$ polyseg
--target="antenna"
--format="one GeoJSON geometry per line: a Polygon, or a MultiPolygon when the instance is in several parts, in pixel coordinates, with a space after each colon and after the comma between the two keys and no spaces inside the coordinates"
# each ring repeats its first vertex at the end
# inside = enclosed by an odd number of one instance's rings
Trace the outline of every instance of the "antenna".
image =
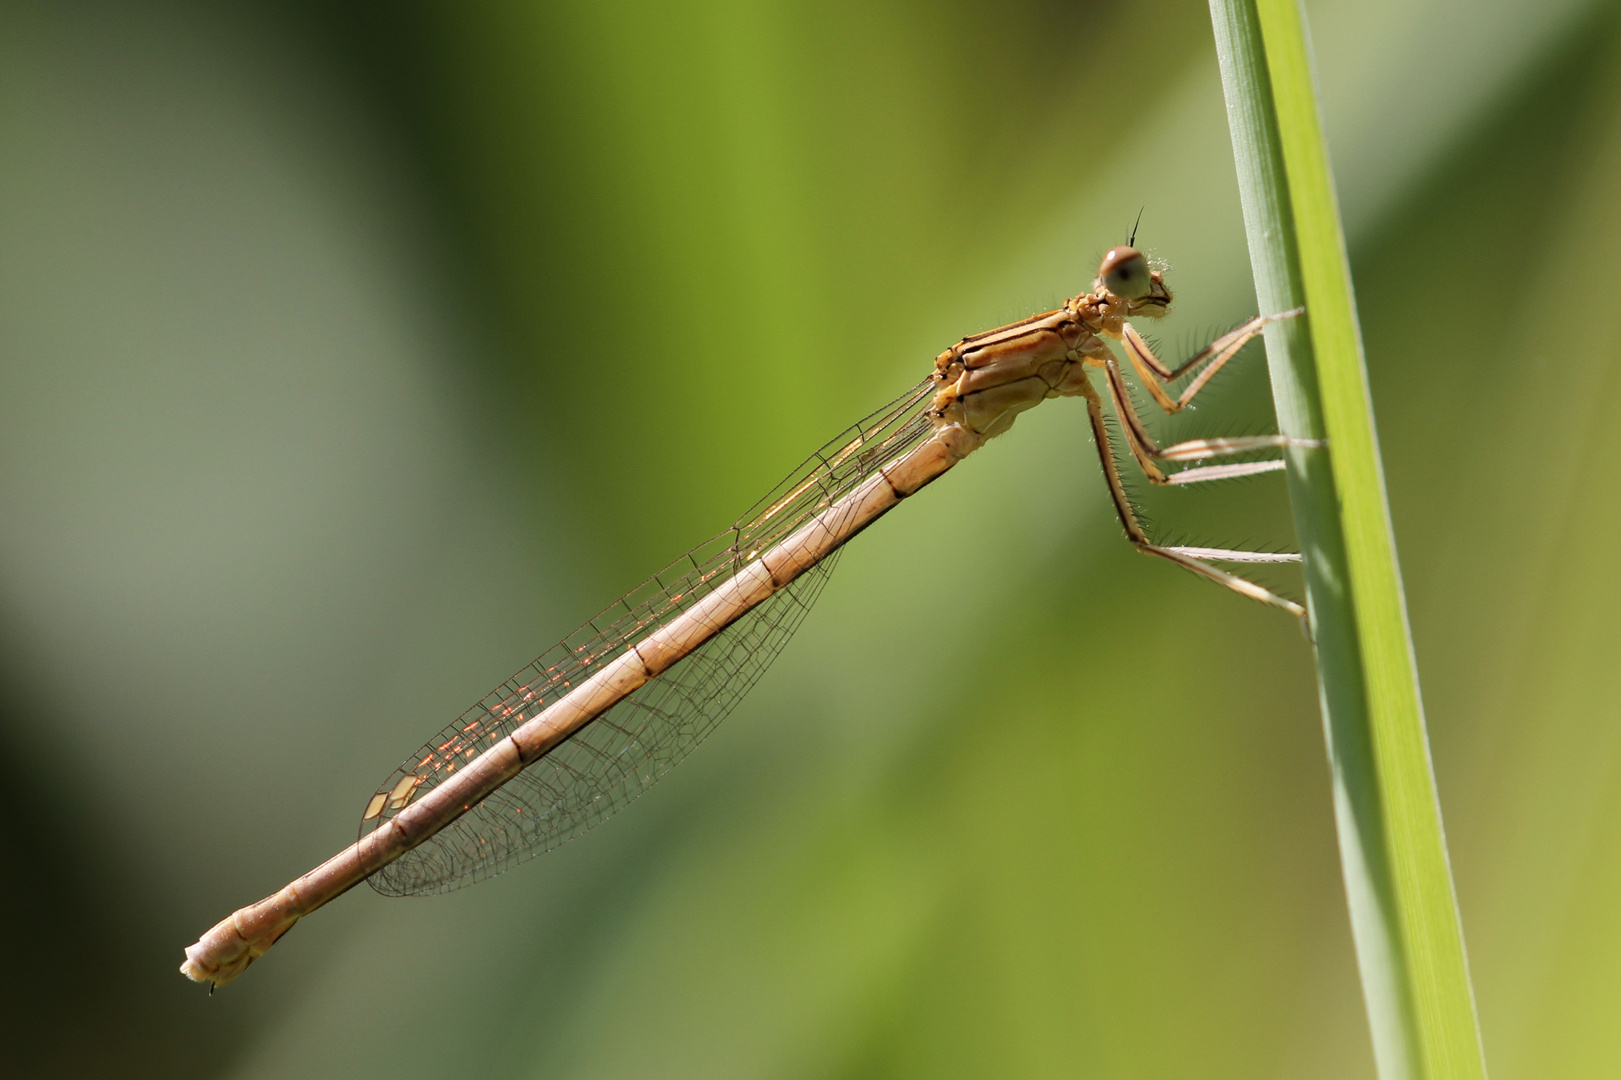
{"type": "Polygon", "coordinates": [[[1145,207],[1139,209],[1139,213],[1136,220],[1131,230],[1130,237],[1128,241],[1128,246],[1135,247],[1135,238],[1138,226],[1140,222],[1145,207]]]}

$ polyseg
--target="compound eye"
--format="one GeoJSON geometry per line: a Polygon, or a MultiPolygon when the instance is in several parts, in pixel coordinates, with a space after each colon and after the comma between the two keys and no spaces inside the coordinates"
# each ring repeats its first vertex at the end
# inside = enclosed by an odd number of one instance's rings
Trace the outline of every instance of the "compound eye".
{"type": "Polygon", "coordinates": [[[1105,288],[1116,295],[1128,299],[1140,299],[1148,295],[1151,289],[1150,271],[1146,258],[1135,249],[1127,246],[1120,246],[1109,250],[1100,267],[1099,276],[1105,288]]]}

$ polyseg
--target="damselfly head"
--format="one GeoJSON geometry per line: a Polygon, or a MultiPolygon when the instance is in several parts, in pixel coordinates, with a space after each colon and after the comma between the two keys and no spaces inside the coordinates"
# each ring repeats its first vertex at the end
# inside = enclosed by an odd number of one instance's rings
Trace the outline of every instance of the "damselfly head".
{"type": "Polygon", "coordinates": [[[1094,287],[1126,301],[1131,313],[1153,317],[1164,314],[1171,301],[1171,295],[1160,272],[1151,270],[1144,255],[1131,246],[1121,245],[1111,249],[1102,260],[1094,287]]]}

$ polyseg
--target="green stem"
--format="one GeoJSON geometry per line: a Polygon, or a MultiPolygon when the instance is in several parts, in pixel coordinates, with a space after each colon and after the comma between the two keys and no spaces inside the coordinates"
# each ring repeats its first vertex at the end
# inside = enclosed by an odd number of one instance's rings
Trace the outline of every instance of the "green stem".
{"type": "Polygon", "coordinates": [[[1260,310],[1307,309],[1308,316],[1269,326],[1265,335],[1280,430],[1296,437],[1327,440],[1328,448],[1290,450],[1289,487],[1301,546],[1349,908],[1379,1074],[1383,1080],[1484,1079],[1484,1061],[1434,780],[1373,421],[1350,276],[1301,11],[1296,0],[1210,0],[1260,310]]]}

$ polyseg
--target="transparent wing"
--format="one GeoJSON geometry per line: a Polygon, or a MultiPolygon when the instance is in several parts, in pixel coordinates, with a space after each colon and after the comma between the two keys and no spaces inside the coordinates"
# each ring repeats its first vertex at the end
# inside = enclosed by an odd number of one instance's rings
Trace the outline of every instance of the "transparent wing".
{"type": "Polygon", "coordinates": [[[389,895],[421,895],[453,889],[479,880],[564,843],[593,827],[645,792],[708,736],[750,689],[786,644],[830,575],[836,555],[781,590],[665,673],[589,724],[429,840],[382,869],[370,879],[375,889],[389,895]]]}
{"type": "MultiPolygon", "coordinates": [[[[572,839],[602,821],[653,785],[712,731],[774,661],[820,593],[838,557],[835,553],[549,752],[454,822],[369,878],[374,888],[387,895],[421,895],[449,890],[484,879],[572,839]]],[[[404,762],[369,800],[361,825],[361,835],[371,832],[647,635],[703,598],[756,557],[916,445],[931,429],[922,408],[934,386],[928,379],[842,434],[805,462],[731,529],[694,550],[631,593],[503,684],[404,762]]]]}

